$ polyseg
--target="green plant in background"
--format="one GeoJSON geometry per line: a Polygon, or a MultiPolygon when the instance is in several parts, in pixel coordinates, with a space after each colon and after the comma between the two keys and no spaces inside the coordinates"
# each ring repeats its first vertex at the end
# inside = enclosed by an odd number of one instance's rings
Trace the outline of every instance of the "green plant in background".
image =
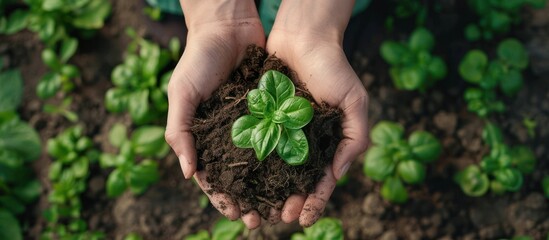
{"type": "Polygon", "coordinates": [[[159,7],[144,7],[143,12],[146,15],[152,20],[155,21],[159,21],[163,18],[162,11],[159,7]]]}
{"type": "Polygon", "coordinates": [[[549,175],[545,175],[542,180],[541,184],[545,197],[549,199],[549,175]]]}
{"type": "Polygon", "coordinates": [[[78,121],[78,115],[74,112],[70,110],[71,102],[72,104],[72,98],[70,97],[66,97],[68,98],[63,99],[60,105],[56,106],[51,104],[45,104],[43,108],[43,111],[50,114],[55,115],[60,115],[64,117],[69,121],[74,123],[78,121]]]}
{"type": "Polygon", "coordinates": [[[236,240],[238,236],[240,236],[244,232],[245,226],[241,221],[231,221],[226,218],[220,218],[214,225],[212,230],[211,235],[205,230],[201,230],[194,234],[185,237],[185,240],[236,240]]]}
{"type": "Polygon", "coordinates": [[[87,188],[87,180],[89,173],[90,164],[96,162],[99,156],[99,152],[94,148],[92,140],[84,135],[82,126],[75,126],[65,130],[54,138],[48,140],[47,147],[47,152],[54,159],[49,168],[48,177],[52,184],[52,189],[48,196],[48,201],[50,205],[44,212],[44,217],[48,224],[41,234],[41,239],[99,239],[104,237],[104,234],[100,232],[91,232],[87,230],[87,224],[81,217],[82,203],[80,196],[87,188]]]}
{"type": "Polygon", "coordinates": [[[174,63],[179,59],[180,45],[179,41],[175,37],[170,41],[169,50],[163,49],[158,45],[139,37],[132,29],[128,29],[127,34],[134,39],[126,53],[124,63],[115,67],[110,78],[115,87],[108,90],[105,97],[105,104],[108,111],[115,113],[119,113],[124,111],[128,111],[134,123],[141,125],[156,120],[163,119],[166,115],[168,106],[167,97],[167,87],[171,74],[170,63],[174,63]]]}
{"type": "Polygon", "coordinates": [[[454,179],[460,186],[465,194],[475,197],[484,195],[489,189],[496,194],[501,194],[507,192],[515,192],[519,190],[523,183],[523,174],[529,174],[534,171],[536,162],[534,153],[528,148],[524,146],[518,146],[510,147],[504,144],[502,131],[495,125],[491,123],[487,123],[483,130],[482,136],[483,140],[490,148],[490,153],[482,158],[481,162],[477,165],[471,165],[456,174],[454,179]]]}
{"type": "Polygon", "coordinates": [[[537,126],[537,122],[533,119],[529,118],[524,117],[526,118],[523,118],[523,125],[526,129],[529,137],[534,138],[535,136],[535,130],[537,126]]]}
{"type": "Polygon", "coordinates": [[[471,0],[467,0],[470,7],[479,17],[478,22],[469,24],[465,29],[465,37],[470,41],[476,41],[481,39],[490,40],[496,35],[507,33],[512,25],[519,24],[522,18],[520,16],[520,10],[525,6],[530,6],[536,8],[542,8],[545,6],[546,0],[525,0],[493,1],[471,0]]]}
{"type": "Polygon", "coordinates": [[[115,168],[110,174],[107,180],[106,190],[109,197],[115,197],[119,196],[129,188],[134,194],[141,194],[151,185],[157,182],[159,178],[158,167],[157,163],[149,158],[163,158],[169,153],[169,147],[164,139],[164,135],[165,129],[157,126],[143,126],[133,131],[131,137],[127,139],[127,128],[122,124],[118,123],[113,126],[109,133],[109,142],[120,150],[117,155],[106,153],[102,153],[100,157],[100,166],[103,168],[115,168]],[[137,156],[141,156],[147,158],[137,164],[136,161],[137,156]]]}
{"type": "Polygon", "coordinates": [[[314,111],[310,102],[306,98],[295,96],[295,87],[290,79],[279,71],[269,70],[261,78],[258,85],[258,89],[254,89],[248,92],[247,97],[248,108],[250,113],[239,118],[233,123],[231,134],[232,140],[235,145],[240,148],[253,148],[259,161],[263,160],[275,149],[279,156],[287,163],[291,165],[300,165],[305,163],[308,158],[309,148],[307,139],[302,129],[306,125],[312,120],[314,111]]]}
{"type": "Polygon", "coordinates": [[[341,220],[334,218],[325,217],[318,220],[315,224],[308,228],[305,228],[303,233],[296,233],[291,236],[292,240],[344,240],[344,235],[341,220]]]}
{"type": "Polygon", "coordinates": [[[481,117],[486,117],[493,112],[503,112],[505,109],[505,104],[497,99],[495,90],[498,88],[507,96],[511,97],[517,94],[523,86],[523,78],[521,73],[528,65],[528,56],[526,51],[521,43],[515,39],[506,39],[499,44],[497,50],[497,60],[489,61],[485,53],[479,50],[472,50],[467,53],[459,65],[459,72],[462,78],[468,82],[476,85],[476,87],[468,88],[465,92],[464,97],[468,104],[468,109],[481,117]]]}
{"type": "MultiPolygon", "coordinates": [[[[22,239],[22,228],[16,216],[23,213],[29,204],[33,203],[38,197],[41,191],[41,185],[34,175],[30,163],[38,158],[41,152],[41,146],[40,139],[36,131],[26,123],[21,120],[15,111],[21,102],[23,90],[23,82],[19,70],[9,70],[0,72],[0,81],[3,85],[0,89],[0,227],[0,239],[12,239],[17,240],[22,239]]],[[[0,63],[0,71],[2,68],[2,63],[0,63]]]]}
{"type": "Polygon", "coordinates": [[[381,46],[380,51],[381,57],[391,65],[389,72],[394,84],[396,88],[406,90],[417,90],[424,91],[431,86],[437,81],[445,77],[447,73],[446,65],[443,59],[437,56],[432,55],[431,52],[435,44],[435,40],[432,34],[426,28],[418,28],[412,34],[407,44],[394,41],[385,41],[381,46]]]}
{"type": "Polygon", "coordinates": [[[421,0],[396,0],[391,2],[394,8],[392,15],[388,16],[385,21],[385,25],[388,30],[392,32],[395,20],[396,19],[407,19],[415,16],[416,26],[423,26],[427,18],[428,11],[427,6],[423,5],[421,0]]]}
{"type": "Polygon", "coordinates": [[[27,28],[39,35],[40,39],[48,45],[52,45],[61,40],[72,35],[69,33],[75,32],[82,35],[88,35],[95,30],[100,29],[103,25],[111,10],[111,3],[107,0],[80,0],[76,1],[54,0],[24,0],[24,3],[30,8],[27,10],[17,9],[5,20],[0,20],[0,33],[11,34],[23,29],[27,28]]]}
{"type": "Polygon", "coordinates": [[[364,173],[369,177],[376,181],[382,181],[383,185],[381,191],[381,195],[386,199],[395,203],[403,203],[407,201],[408,195],[403,182],[410,184],[417,184],[422,183],[425,177],[426,170],[425,164],[429,163],[437,159],[442,151],[442,147],[438,140],[430,133],[423,131],[416,131],[411,134],[407,140],[403,140],[404,131],[403,127],[396,123],[385,121],[381,121],[372,128],[370,136],[374,146],[370,147],[366,153],[364,161],[364,173]]]}
{"type": "Polygon", "coordinates": [[[124,237],[124,240],[143,240],[143,239],[139,234],[135,233],[131,232],[133,233],[130,233],[124,237]]]}
{"type": "Polygon", "coordinates": [[[62,41],[59,45],[58,51],[52,47],[47,48],[43,50],[41,56],[44,63],[50,68],[50,72],[46,73],[41,79],[36,88],[37,94],[40,98],[45,99],[50,98],[60,91],[67,93],[73,90],[74,86],[73,78],[74,79],[80,76],[80,72],[75,65],[67,64],[67,61],[73,56],[77,49],[78,45],[78,41],[73,38],[69,38],[62,41]]]}
{"type": "Polygon", "coordinates": [[[27,26],[27,15],[28,15],[27,11],[21,10],[19,9],[14,11],[8,15],[5,9],[10,6],[18,2],[15,0],[4,0],[0,2],[0,34],[13,34],[23,29],[27,26]]]}

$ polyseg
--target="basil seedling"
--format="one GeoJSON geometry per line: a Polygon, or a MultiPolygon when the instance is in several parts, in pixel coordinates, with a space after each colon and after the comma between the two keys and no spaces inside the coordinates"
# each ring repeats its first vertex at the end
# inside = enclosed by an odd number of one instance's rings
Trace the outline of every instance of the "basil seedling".
{"type": "Polygon", "coordinates": [[[245,115],[237,119],[233,124],[231,132],[232,141],[238,148],[253,148],[259,161],[263,160],[275,149],[279,156],[287,163],[291,165],[299,165],[304,164],[308,157],[309,148],[307,139],[302,129],[306,125],[312,120],[313,114],[313,108],[310,102],[306,98],[295,96],[295,88],[291,80],[286,76],[278,71],[270,70],[265,73],[261,78],[259,82],[258,89],[251,90],[247,95],[248,110],[250,111],[250,115],[245,115]]]}
{"type": "Polygon", "coordinates": [[[292,240],[313,240],[322,239],[339,240],[343,240],[344,236],[342,224],[341,220],[334,218],[326,217],[319,219],[316,223],[309,227],[304,229],[302,233],[294,233],[291,237],[292,240]]]}

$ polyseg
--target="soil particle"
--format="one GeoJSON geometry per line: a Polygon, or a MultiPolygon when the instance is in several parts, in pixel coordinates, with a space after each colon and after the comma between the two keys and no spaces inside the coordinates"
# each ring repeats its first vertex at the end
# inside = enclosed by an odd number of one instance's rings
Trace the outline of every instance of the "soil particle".
{"type": "Polygon", "coordinates": [[[385,232],[379,237],[379,240],[398,240],[397,234],[396,231],[392,230],[389,230],[385,232]]]}
{"type": "Polygon", "coordinates": [[[375,76],[370,73],[366,72],[361,75],[361,80],[365,88],[368,89],[372,85],[375,80],[375,76]]]}
{"type": "Polygon", "coordinates": [[[503,230],[499,224],[495,224],[497,225],[494,225],[486,227],[480,229],[478,234],[480,239],[498,239],[504,237],[505,237],[505,232],[504,234],[503,230]]]}
{"type": "Polygon", "coordinates": [[[475,202],[477,203],[470,209],[469,214],[470,219],[477,228],[481,228],[497,224],[503,219],[505,219],[505,206],[507,205],[507,201],[502,199],[481,199],[475,202]]]}
{"type": "Polygon", "coordinates": [[[371,217],[365,217],[361,220],[360,224],[363,228],[363,235],[369,238],[373,238],[377,237],[381,234],[383,233],[383,225],[381,221],[379,219],[371,217]]]}
{"type": "Polygon", "coordinates": [[[451,135],[454,133],[457,123],[457,115],[454,113],[441,111],[435,115],[434,120],[436,127],[444,131],[447,135],[451,135]]]}
{"type": "Polygon", "coordinates": [[[530,67],[533,73],[538,75],[545,74],[549,73],[549,45],[546,43],[549,42],[549,37],[545,36],[539,36],[530,40],[525,46],[529,54],[531,62],[530,67]]]}
{"type": "Polygon", "coordinates": [[[516,202],[510,205],[507,209],[507,214],[506,218],[510,223],[517,233],[524,233],[529,230],[533,228],[538,222],[547,217],[547,204],[546,200],[542,194],[538,193],[530,193],[524,200],[516,202]]]}
{"type": "Polygon", "coordinates": [[[375,216],[381,216],[385,211],[385,207],[383,206],[383,202],[381,198],[378,194],[374,193],[372,193],[367,195],[363,202],[362,209],[363,212],[368,215],[375,216]]]}
{"type": "Polygon", "coordinates": [[[479,118],[478,120],[474,120],[468,123],[457,131],[457,133],[461,141],[461,143],[467,150],[472,152],[476,152],[480,151],[482,146],[481,133],[483,127],[482,122],[479,118]]]}

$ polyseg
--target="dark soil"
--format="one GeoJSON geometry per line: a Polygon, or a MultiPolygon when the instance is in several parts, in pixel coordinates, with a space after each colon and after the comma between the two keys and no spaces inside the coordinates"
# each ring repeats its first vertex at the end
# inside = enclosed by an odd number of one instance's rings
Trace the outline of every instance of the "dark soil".
{"type": "MultiPolygon", "coordinates": [[[[308,194],[313,192],[316,184],[324,175],[324,169],[331,162],[340,139],[340,112],[325,105],[312,104],[315,112],[311,122],[303,129],[309,142],[309,160],[302,166],[290,166],[274,153],[270,154],[264,161],[257,161],[254,150],[237,148],[231,141],[231,128],[234,121],[241,116],[248,113],[245,99],[247,92],[257,87],[261,75],[268,70],[277,70],[289,76],[295,76],[287,66],[279,59],[274,56],[268,56],[264,49],[254,46],[249,46],[245,58],[242,63],[233,73],[227,82],[216,91],[211,98],[200,106],[197,112],[197,118],[193,127],[199,159],[199,170],[205,170],[208,175],[207,181],[212,185],[212,191],[226,193],[230,195],[240,206],[244,214],[252,210],[257,210],[263,218],[267,219],[271,208],[281,210],[284,202],[291,194],[308,194]]],[[[305,97],[312,101],[312,97],[303,87],[297,87],[296,95],[305,97]]]]}

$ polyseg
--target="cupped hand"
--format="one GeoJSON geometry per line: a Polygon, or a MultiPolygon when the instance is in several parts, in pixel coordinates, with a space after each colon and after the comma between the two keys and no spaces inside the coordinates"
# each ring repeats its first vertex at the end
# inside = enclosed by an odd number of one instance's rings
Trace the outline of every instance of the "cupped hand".
{"type": "MultiPolygon", "coordinates": [[[[188,179],[194,176],[198,184],[208,196],[213,206],[231,220],[239,219],[241,211],[239,206],[228,195],[219,193],[207,194],[210,187],[206,180],[206,172],[196,172],[197,156],[194,138],[191,131],[194,116],[199,104],[208,99],[211,95],[228,77],[244,57],[246,47],[251,44],[261,46],[265,45],[264,33],[253,1],[229,1],[187,0],[181,2],[184,11],[188,32],[185,50],[173,73],[168,86],[168,97],[169,105],[167,125],[165,135],[166,140],[178,156],[184,177],[188,179]]],[[[249,229],[259,226],[261,221],[257,212],[253,211],[241,217],[249,229]]]]}

